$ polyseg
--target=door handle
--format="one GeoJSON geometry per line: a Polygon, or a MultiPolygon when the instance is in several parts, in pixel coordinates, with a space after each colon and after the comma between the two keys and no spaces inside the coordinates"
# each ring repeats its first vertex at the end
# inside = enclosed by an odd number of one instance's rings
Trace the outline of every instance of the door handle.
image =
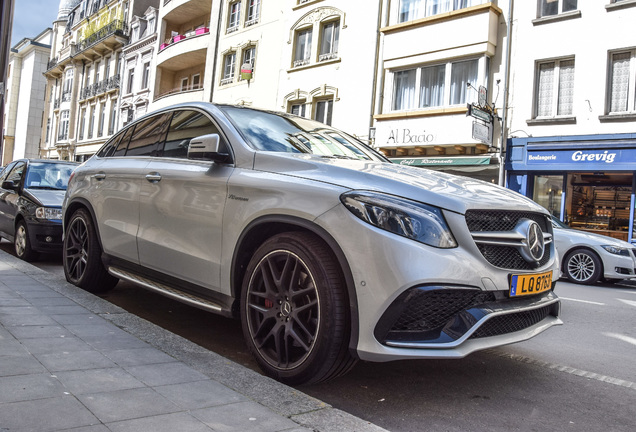
{"type": "Polygon", "coordinates": [[[145,176],[146,180],[147,180],[152,183],[157,182],[159,182],[162,178],[162,176],[158,173],[150,173],[145,176]]]}
{"type": "Polygon", "coordinates": [[[90,176],[94,179],[100,181],[106,178],[106,174],[104,173],[100,173],[90,176]]]}

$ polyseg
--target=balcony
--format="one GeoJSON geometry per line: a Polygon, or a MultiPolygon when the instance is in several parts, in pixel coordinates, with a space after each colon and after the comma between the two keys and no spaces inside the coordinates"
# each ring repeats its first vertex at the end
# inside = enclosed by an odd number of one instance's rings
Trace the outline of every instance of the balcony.
{"type": "Polygon", "coordinates": [[[72,52],[71,56],[92,61],[95,56],[100,56],[107,51],[112,51],[128,42],[129,38],[129,30],[127,24],[120,20],[114,20],[109,23],[75,45],[72,52]]]}
{"type": "Polygon", "coordinates": [[[114,90],[119,89],[120,85],[120,76],[118,73],[117,75],[85,87],[81,90],[80,95],[80,100],[85,100],[108,92],[114,90]]]}
{"type": "Polygon", "coordinates": [[[162,51],[170,46],[174,44],[182,41],[188,38],[209,34],[210,31],[208,27],[200,27],[193,31],[183,34],[178,34],[174,36],[167,42],[161,44],[159,50],[162,51]]]}

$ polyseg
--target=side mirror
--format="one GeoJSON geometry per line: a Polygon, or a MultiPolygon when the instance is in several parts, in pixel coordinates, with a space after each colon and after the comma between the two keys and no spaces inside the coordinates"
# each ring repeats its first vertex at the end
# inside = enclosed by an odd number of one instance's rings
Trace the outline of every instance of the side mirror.
{"type": "Polygon", "coordinates": [[[210,160],[223,163],[229,161],[229,154],[226,152],[221,152],[221,147],[220,136],[217,134],[209,134],[193,138],[190,142],[188,149],[188,158],[193,159],[197,159],[210,160]]]}
{"type": "Polygon", "coordinates": [[[18,189],[18,184],[17,184],[13,181],[3,181],[2,184],[2,189],[13,190],[15,190],[14,191],[18,189]]]}

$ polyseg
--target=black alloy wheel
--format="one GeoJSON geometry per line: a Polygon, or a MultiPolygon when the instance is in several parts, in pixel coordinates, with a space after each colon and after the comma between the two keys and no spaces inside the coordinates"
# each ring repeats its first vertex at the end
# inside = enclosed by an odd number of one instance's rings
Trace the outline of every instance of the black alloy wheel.
{"type": "Polygon", "coordinates": [[[348,350],[350,330],[350,320],[344,279],[337,261],[328,247],[315,236],[304,233],[290,232],[275,236],[266,241],[254,254],[246,271],[241,297],[241,314],[244,337],[250,350],[265,373],[278,380],[291,385],[307,384],[327,380],[345,373],[356,363],[348,350]]]}
{"type": "Polygon", "coordinates": [[[92,293],[102,293],[111,290],[119,280],[108,273],[101,260],[101,248],[91,216],[86,209],[78,209],[71,217],[65,232],[63,251],[63,258],[64,270],[67,281],[92,293]]]}

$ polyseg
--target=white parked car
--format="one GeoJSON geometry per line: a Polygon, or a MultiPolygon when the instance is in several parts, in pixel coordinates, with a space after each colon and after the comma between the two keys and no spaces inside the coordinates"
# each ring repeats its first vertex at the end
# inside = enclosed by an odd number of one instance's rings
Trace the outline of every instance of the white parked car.
{"type": "Polygon", "coordinates": [[[559,323],[560,300],[553,291],[559,272],[548,211],[522,195],[485,182],[390,163],[386,158],[345,133],[306,118],[234,106],[193,103],[166,108],[136,120],[114,135],[97,154],[78,168],[70,181],[64,204],[64,268],[68,281],[89,291],[102,292],[113,288],[121,278],[185,302],[241,320],[247,345],[266,374],[290,384],[316,382],[344,374],[357,360],[380,361],[419,358],[460,358],[474,351],[528,339],[559,323]]]}
{"type": "Polygon", "coordinates": [[[611,283],[626,279],[636,278],[636,247],[628,242],[597,234],[574,229],[553,217],[552,222],[554,230],[554,239],[558,254],[561,260],[561,266],[563,273],[571,282],[579,284],[593,284],[601,280],[611,283]]]}

